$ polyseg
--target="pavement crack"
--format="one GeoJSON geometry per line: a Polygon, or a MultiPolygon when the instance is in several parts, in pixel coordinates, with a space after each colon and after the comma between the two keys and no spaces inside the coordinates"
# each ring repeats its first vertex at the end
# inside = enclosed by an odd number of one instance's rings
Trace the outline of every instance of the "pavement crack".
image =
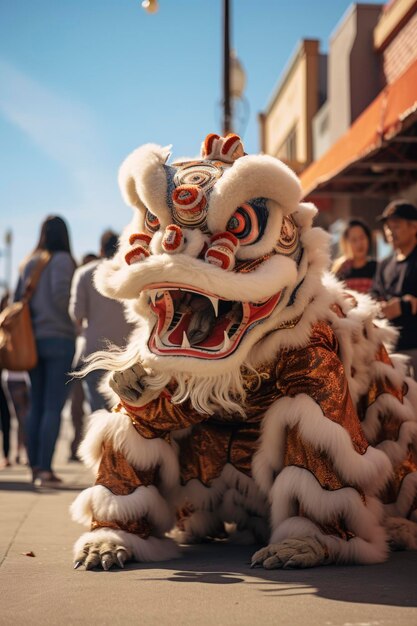
{"type": "Polygon", "coordinates": [[[33,509],[36,503],[38,498],[35,498],[33,502],[30,506],[17,526],[11,538],[3,556],[0,561],[0,568],[1,568],[7,557],[9,553],[13,543],[17,536],[21,528],[29,516],[33,509]]]}

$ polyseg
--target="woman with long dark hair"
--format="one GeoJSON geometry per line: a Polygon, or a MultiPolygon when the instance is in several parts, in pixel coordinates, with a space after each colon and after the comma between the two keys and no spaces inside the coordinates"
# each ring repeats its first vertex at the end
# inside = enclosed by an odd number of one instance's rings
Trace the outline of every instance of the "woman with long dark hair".
{"type": "Polygon", "coordinates": [[[61,416],[67,393],[68,372],[70,371],[75,348],[75,330],[68,312],[71,282],[75,267],[75,263],[71,253],[68,230],[63,218],[56,216],[49,216],[43,222],[38,243],[31,255],[25,259],[20,269],[20,276],[15,299],[19,299],[23,292],[27,279],[39,261],[40,255],[46,251],[50,257],[49,261],[42,271],[39,281],[30,301],[31,316],[38,354],[38,364],[29,372],[31,383],[31,406],[27,423],[27,439],[29,460],[35,484],[39,486],[52,486],[62,482],[52,471],[52,459],[60,428],[61,416]]]}
{"type": "Polygon", "coordinates": [[[358,218],[352,218],[348,223],[342,234],[340,242],[340,246],[342,254],[334,263],[332,270],[339,279],[343,280],[348,288],[364,293],[369,293],[371,288],[377,265],[376,261],[370,257],[372,245],[372,237],[370,229],[365,222],[358,218]]]}

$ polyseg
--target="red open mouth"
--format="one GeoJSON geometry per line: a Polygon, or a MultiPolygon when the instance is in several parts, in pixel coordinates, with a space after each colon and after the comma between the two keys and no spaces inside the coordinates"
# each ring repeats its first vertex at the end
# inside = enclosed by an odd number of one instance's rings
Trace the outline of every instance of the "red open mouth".
{"type": "Polygon", "coordinates": [[[270,316],[280,300],[282,292],[257,303],[224,300],[213,294],[185,285],[164,283],[147,286],[146,292],[149,298],[149,306],[157,318],[148,343],[149,349],[157,355],[174,356],[185,356],[204,359],[217,359],[226,357],[234,352],[247,332],[270,316]]]}

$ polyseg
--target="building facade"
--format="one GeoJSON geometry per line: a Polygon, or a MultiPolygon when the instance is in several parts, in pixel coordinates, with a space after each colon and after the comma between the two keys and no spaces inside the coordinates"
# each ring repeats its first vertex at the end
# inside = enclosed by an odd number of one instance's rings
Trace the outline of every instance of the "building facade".
{"type": "Polygon", "coordinates": [[[259,114],[261,150],[265,153],[275,156],[283,160],[299,174],[313,159],[313,146],[312,121],[314,117],[326,96],[326,57],[320,53],[318,40],[302,40],[298,46],[280,80],[265,111],[259,114]]]}
{"type": "MultiPolygon", "coordinates": [[[[320,209],[318,223],[329,228],[333,222],[360,215],[374,228],[376,217],[391,199],[401,196],[417,202],[417,0],[392,0],[382,5],[356,4],[351,6],[331,36],[327,58],[321,54],[322,62],[327,64],[327,69],[321,69],[321,78],[326,77],[325,85],[315,76],[303,85],[308,85],[318,106],[306,124],[297,126],[298,132],[306,132],[305,138],[298,137],[299,146],[310,144],[311,152],[298,151],[295,170],[300,174],[306,200],[313,200],[320,209]]],[[[283,145],[273,141],[286,126],[284,115],[285,88],[296,59],[294,58],[281,79],[269,106],[261,116],[261,147],[267,153],[286,157],[283,145]]],[[[305,111],[307,106],[307,91],[300,89],[291,98],[298,101],[297,111],[305,111]]]]}

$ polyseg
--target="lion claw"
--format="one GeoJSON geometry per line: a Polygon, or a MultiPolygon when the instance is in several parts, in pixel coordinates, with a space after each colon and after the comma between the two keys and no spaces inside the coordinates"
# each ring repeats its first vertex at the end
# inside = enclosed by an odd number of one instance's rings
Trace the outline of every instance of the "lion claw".
{"type": "Polygon", "coordinates": [[[86,544],[80,552],[76,555],[74,563],[74,569],[79,569],[77,568],[84,564],[86,570],[90,570],[101,566],[104,571],[109,571],[115,564],[123,568],[124,568],[126,562],[131,556],[127,549],[123,546],[107,541],[86,544]]]}

